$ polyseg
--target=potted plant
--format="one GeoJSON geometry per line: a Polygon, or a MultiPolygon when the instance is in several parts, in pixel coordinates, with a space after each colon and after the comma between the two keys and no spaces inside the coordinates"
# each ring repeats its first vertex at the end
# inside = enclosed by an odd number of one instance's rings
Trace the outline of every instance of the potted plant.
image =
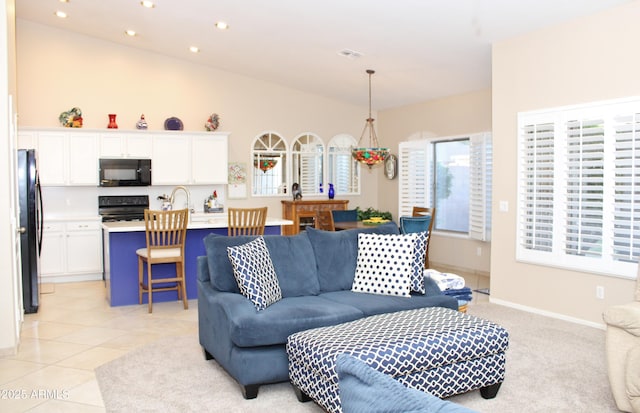
{"type": "Polygon", "coordinates": [[[364,210],[357,206],[356,208],[358,215],[358,220],[362,221],[377,217],[382,219],[392,221],[392,214],[387,211],[380,211],[370,207],[364,210]]]}

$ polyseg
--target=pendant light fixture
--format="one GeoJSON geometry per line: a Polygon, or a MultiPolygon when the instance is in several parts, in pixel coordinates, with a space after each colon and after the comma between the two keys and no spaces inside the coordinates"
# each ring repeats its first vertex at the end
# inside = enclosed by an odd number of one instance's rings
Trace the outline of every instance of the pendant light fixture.
{"type": "Polygon", "coordinates": [[[390,152],[388,148],[379,147],[379,144],[373,124],[374,120],[371,115],[371,77],[376,71],[369,69],[365,71],[369,76],[369,116],[366,120],[366,123],[358,143],[358,147],[352,148],[352,157],[357,161],[368,166],[370,168],[375,165],[384,161],[390,152]],[[368,147],[361,146],[361,143],[368,134],[368,147]]]}

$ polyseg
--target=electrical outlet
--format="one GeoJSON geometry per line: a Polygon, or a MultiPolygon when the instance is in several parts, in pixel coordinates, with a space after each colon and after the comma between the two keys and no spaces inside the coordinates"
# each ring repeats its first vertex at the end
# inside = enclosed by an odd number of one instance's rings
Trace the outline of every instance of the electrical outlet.
{"type": "Polygon", "coordinates": [[[509,210],[509,205],[508,201],[504,201],[504,200],[499,202],[499,208],[500,212],[508,212],[509,210]]]}
{"type": "Polygon", "coordinates": [[[605,294],[605,290],[603,286],[596,286],[596,298],[599,299],[604,299],[605,294]]]}

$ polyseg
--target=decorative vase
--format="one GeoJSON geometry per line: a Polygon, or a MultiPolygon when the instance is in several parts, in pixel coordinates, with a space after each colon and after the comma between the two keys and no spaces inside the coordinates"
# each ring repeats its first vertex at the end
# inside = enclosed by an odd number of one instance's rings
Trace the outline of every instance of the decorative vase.
{"type": "Polygon", "coordinates": [[[107,127],[108,128],[113,129],[117,129],[118,127],[117,123],[116,122],[116,114],[110,114],[108,115],[109,119],[109,123],[107,127]]]}
{"type": "Polygon", "coordinates": [[[335,193],[333,184],[330,183],[329,185],[328,196],[329,199],[334,199],[335,193]]]}
{"type": "Polygon", "coordinates": [[[148,128],[148,124],[145,118],[145,116],[143,113],[140,118],[136,123],[136,128],[140,130],[145,130],[148,128]]]}

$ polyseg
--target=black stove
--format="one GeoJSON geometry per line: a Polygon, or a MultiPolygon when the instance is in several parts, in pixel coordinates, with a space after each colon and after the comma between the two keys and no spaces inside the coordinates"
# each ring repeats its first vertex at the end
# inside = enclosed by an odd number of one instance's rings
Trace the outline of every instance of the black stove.
{"type": "Polygon", "coordinates": [[[121,196],[99,196],[99,213],[102,217],[102,222],[127,221],[133,221],[144,220],[144,210],[149,208],[149,199],[148,195],[125,195],[121,196]]]}

